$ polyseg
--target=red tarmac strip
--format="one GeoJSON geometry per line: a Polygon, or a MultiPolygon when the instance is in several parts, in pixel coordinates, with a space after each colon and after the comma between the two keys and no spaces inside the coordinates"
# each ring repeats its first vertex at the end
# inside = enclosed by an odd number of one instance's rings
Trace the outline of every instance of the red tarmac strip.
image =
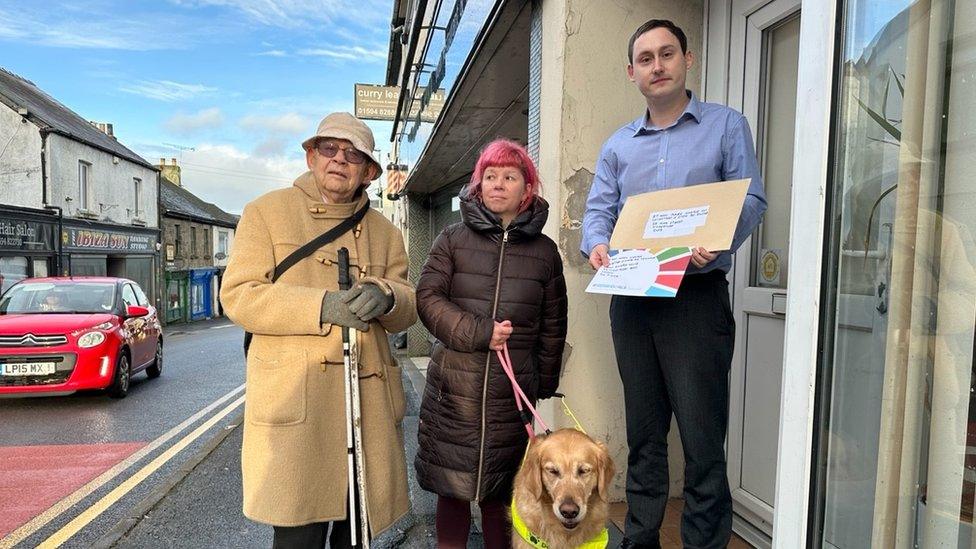
{"type": "Polygon", "coordinates": [[[0,539],[44,511],[62,499],[144,446],[144,442],[76,445],[0,446],[0,539]]]}

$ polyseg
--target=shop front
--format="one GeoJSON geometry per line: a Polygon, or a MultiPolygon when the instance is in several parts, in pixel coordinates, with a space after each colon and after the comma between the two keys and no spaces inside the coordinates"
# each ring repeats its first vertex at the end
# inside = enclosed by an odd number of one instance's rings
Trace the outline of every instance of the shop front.
{"type": "Polygon", "coordinates": [[[94,223],[78,224],[77,220],[66,221],[62,236],[62,247],[65,258],[64,267],[71,276],[111,276],[127,278],[137,282],[149,296],[155,296],[157,287],[155,276],[158,258],[157,247],[159,231],[155,229],[123,228],[114,225],[94,223]]]}
{"type": "Polygon", "coordinates": [[[215,306],[214,301],[216,294],[218,268],[201,268],[189,270],[190,308],[190,320],[200,320],[214,317],[215,306]]]}
{"type": "Polygon", "coordinates": [[[32,209],[0,207],[0,293],[18,281],[30,277],[42,277],[56,274],[58,252],[57,247],[58,219],[49,211],[32,209]]]}
{"type": "MultiPolygon", "coordinates": [[[[626,462],[619,381],[612,363],[606,300],[584,293],[593,272],[578,255],[580,221],[600,146],[607,136],[645,107],[623,72],[627,32],[651,17],[667,17],[686,29],[696,60],[687,84],[702,98],[743,111],[752,129],[769,205],[763,224],[739,251],[729,278],[736,324],[736,351],[730,376],[728,471],[736,532],[754,547],[976,547],[976,364],[976,50],[976,0],[756,0],[608,3],[579,0],[543,0],[532,2],[496,2],[445,106],[426,141],[400,144],[400,152],[413,169],[407,183],[412,272],[419,272],[432,236],[453,218],[449,201],[481,143],[471,137],[523,136],[536,157],[552,214],[546,230],[561,249],[570,296],[568,352],[559,390],[571,396],[589,431],[607,442],[622,471],[626,462]],[[497,108],[485,128],[472,126],[479,107],[490,104],[479,93],[517,108],[497,108]],[[492,69],[495,56],[505,60],[512,73],[492,69]],[[505,56],[507,44],[528,55],[505,56]],[[526,105],[509,93],[526,90],[526,105]]],[[[671,495],[680,496],[683,465],[679,442],[671,437],[671,495]]],[[[613,500],[623,500],[623,474],[612,483],[613,500]]],[[[411,119],[403,116],[395,136],[410,135],[411,119]]],[[[425,62],[420,56],[403,61],[401,71],[425,62]]]]}

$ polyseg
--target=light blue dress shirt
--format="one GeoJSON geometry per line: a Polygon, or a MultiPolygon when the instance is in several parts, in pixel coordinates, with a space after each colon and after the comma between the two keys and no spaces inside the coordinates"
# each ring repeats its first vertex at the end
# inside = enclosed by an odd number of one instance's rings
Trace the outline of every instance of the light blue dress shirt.
{"type": "Polygon", "coordinates": [[[582,230],[581,254],[586,258],[597,244],[609,244],[614,226],[627,198],[635,194],[705,183],[752,178],[733,239],[731,250],[720,253],[716,259],[700,269],[690,264],[687,273],[694,274],[719,269],[728,272],[731,266],[731,255],[757,227],[767,206],[760,172],[748,123],[742,114],[725,106],[700,101],[689,91],[690,100],[684,111],[673,124],[664,128],[651,127],[647,113],[616,131],[604,144],[596,168],[586,207],[582,230]]]}

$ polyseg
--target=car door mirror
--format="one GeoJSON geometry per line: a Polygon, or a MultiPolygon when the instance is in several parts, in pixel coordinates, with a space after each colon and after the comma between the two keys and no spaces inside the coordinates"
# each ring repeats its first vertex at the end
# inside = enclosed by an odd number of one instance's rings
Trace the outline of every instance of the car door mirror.
{"type": "Polygon", "coordinates": [[[126,307],[126,316],[127,318],[148,316],[150,310],[146,307],[135,305],[130,305],[126,307]]]}

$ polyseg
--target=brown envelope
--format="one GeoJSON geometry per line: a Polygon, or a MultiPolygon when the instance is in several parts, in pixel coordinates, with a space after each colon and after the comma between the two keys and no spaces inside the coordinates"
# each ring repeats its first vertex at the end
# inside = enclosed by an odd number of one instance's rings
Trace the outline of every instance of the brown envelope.
{"type": "Polygon", "coordinates": [[[634,195],[628,198],[617,221],[610,243],[612,249],[644,248],[654,251],[676,246],[701,247],[711,251],[729,250],[751,179],[736,180],[695,185],[634,195]]]}

